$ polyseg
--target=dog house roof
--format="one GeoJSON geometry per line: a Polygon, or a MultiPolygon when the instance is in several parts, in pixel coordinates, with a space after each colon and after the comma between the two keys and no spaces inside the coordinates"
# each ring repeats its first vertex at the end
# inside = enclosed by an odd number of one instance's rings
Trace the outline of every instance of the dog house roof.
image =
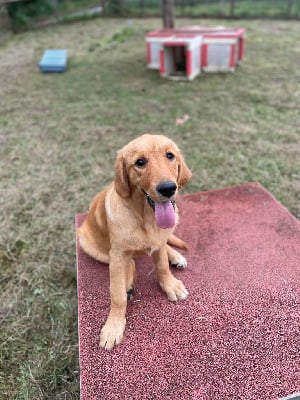
{"type": "Polygon", "coordinates": [[[201,35],[205,38],[235,38],[243,36],[246,31],[242,28],[235,28],[213,27],[192,26],[183,27],[174,29],[162,29],[149,32],[146,35],[146,39],[157,38],[168,38],[172,36],[181,37],[181,38],[188,37],[193,37],[201,35]]]}

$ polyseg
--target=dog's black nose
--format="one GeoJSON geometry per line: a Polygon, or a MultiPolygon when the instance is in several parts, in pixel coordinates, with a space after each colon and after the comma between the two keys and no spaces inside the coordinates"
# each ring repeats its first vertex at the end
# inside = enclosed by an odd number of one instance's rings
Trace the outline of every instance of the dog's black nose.
{"type": "Polygon", "coordinates": [[[174,194],[177,188],[177,184],[171,181],[167,181],[159,184],[156,188],[157,192],[161,194],[163,196],[169,198],[174,194]]]}

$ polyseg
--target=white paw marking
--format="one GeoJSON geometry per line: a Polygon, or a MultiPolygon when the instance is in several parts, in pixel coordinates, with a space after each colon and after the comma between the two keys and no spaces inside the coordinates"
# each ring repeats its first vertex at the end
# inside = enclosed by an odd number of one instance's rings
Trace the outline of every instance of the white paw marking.
{"type": "Polygon", "coordinates": [[[174,263],[174,266],[179,269],[185,269],[187,266],[187,261],[185,257],[181,255],[180,256],[176,263],[174,263]]]}

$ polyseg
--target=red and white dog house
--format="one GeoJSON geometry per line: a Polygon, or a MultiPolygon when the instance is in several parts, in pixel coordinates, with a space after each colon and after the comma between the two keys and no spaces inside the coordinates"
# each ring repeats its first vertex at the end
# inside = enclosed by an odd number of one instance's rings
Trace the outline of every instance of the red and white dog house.
{"type": "Polygon", "coordinates": [[[146,35],[147,57],[147,62],[148,68],[159,69],[161,76],[180,79],[194,79],[202,70],[207,72],[234,71],[237,64],[242,61],[244,55],[245,37],[245,30],[241,28],[237,29],[224,28],[220,27],[212,28],[193,26],[175,29],[164,29],[150,32],[146,35]]]}

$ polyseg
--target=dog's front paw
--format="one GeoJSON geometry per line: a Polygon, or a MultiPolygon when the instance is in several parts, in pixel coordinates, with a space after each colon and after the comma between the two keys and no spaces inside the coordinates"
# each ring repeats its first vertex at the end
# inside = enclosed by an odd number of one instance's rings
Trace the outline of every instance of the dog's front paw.
{"type": "Polygon", "coordinates": [[[174,302],[180,300],[185,300],[188,296],[188,292],[187,290],[181,281],[173,277],[171,279],[170,277],[167,281],[161,282],[160,283],[160,284],[165,293],[166,293],[169,300],[174,302]]]}
{"type": "Polygon", "coordinates": [[[114,347],[122,342],[125,328],[126,320],[124,319],[120,320],[118,319],[116,320],[112,318],[111,319],[109,318],[106,322],[101,331],[100,336],[100,347],[101,347],[108,351],[113,349],[114,347]]]}

